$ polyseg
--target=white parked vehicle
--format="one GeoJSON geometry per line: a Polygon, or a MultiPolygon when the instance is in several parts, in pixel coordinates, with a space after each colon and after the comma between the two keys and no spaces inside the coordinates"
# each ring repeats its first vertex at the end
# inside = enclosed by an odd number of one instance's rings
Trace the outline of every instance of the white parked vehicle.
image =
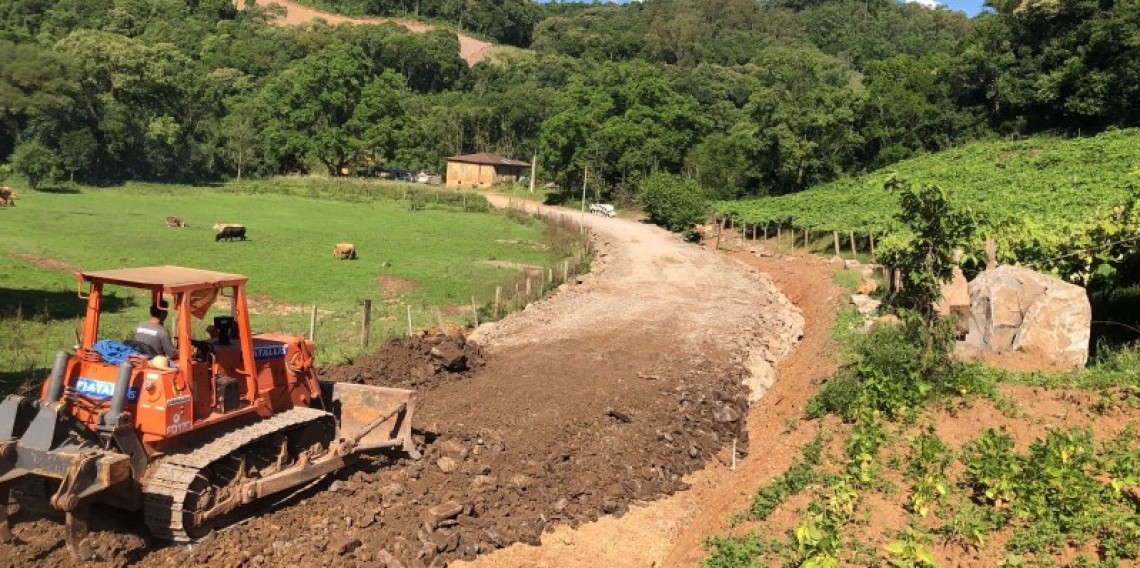
{"type": "Polygon", "coordinates": [[[590,213],[606,217],[616,217],[616,212],[612,204],[608,204],[595,203],[590,205],[590,213]]]}

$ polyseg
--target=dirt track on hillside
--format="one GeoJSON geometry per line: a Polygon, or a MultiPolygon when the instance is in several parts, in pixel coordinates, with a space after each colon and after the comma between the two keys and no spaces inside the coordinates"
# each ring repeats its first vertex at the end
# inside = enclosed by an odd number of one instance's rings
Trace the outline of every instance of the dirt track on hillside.
{"type": "MultiPolygon", "coordinates": [[[[431,25],[415,20],[396,18],[353,18],[317,10],[301,4],[287,0],[261,0],[260,5],[278,4],[286,8],[287,12],[286,16],[275,23],[282,25],[299,25],[318,19],[322,19],[334,26],[341,23],[368,24],[396,23],[416,33],[423,33],[434,29],[431,25]]],[[[460,57],[471,66],[488,58],[494,46],[490,43],[464,34],[458,34],[460,46],[460,57]]],[[[244,7],[244,2],[238,2],[239,7],[244,7]]]]}
{"type": "MultiPolygon", "coordinates": [[[[689,487],[684,476],[715,462],[730,462],[733,438],[742,454],[749,445],[742,417],[748,392],[740,382],[752,372],[770,383],[772,364],[791,350],[804,325],[798,311],[759,273],[657,228],[628,220],[580,217],[592,229],[598,255],[593,273],[562,291],[472,335],[478,346],[453,338],[421,337],[394,342],[381,353],[326,372],[326,376],[375,384],[415,385],[421,401],[415,421],[425,456],[420,460],[377,461],[352,470],[245,522],[217,532],[191,546],[171,546],[136,536],[143,531],[134,517],[102,508],[91,539],[104,565],[314,566],[441,565],[457,559],[471,559],[516,542],[537,544],[545,531],[560,525],[577,526],[689,487]],[[440,341],[470,353],[471,368],[447,372],[432,366],[425,354],[440,341]],[[424,526],[429,507],[455,501],[464,512],[441,526],[424,526]]],[[[3,547],[0,565],[72,565],[60,542],[64,531],[56,522],[19,511],[14,520],[18,545],[3,547]]]]}

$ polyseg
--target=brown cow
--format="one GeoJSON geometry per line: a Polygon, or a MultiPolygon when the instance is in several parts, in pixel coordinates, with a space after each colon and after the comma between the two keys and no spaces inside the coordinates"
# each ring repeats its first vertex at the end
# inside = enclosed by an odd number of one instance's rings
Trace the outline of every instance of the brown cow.
{"type": "Polygon", "coordinates": [[[180,217],[176,216],[168,216],[166,219],[166,225],[169,227],[185,227],[186,225],[180,217]]]}
{"type": "Polygon", "coordinates": [[[0,187],[0,206],[15,207],[15,202],[18,196],[13,188],[7,187],[0,187]]]}
{"type": "Polygon", "coordinates": [[[355,260],[357,258],[356,251],[354,244],[348,243],[339,243],[334,246],[333,257],[342,260],[345,259],[355,260]]]}

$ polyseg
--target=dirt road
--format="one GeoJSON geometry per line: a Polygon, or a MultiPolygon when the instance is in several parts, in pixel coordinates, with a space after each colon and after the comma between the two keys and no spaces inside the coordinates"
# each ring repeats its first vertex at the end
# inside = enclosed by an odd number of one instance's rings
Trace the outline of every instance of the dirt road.
{"type": "MultiPolygon", "coordinates": [[[[461,559],[472,559],[517,542],[534,544],[564,532],[544,533],[559,526],[576,527],[604,517],[614,523],[634,505],[691,487],[685,477],[713,463],[730,463],[733,439],[742,451],[749,445],[743,418],[748,392],[741,382],[751,374],[770,384],[773,364],[790,351],[804,328],[800,314],[766,277],[729,258],[688,243],[658,228],[628,220],[584,216],[599,252],[594,272],[582,282],[499,322],[479,329],[466,346],[477,369],[455,373],[442,372],[428,364],[427,351],[441,338],[424,338],[392,344],[383,352],[325,373],[333,378],[379,384],[415,384],[421,401],[416,421],[425,458],[365,464],[275,508],[211,535],[193,546],[172,546],[139,538],[138,519],[103,509],[91,540],[104,565],[229,566],[439,566],[461,559]],[[462,512],[439,523],[429,517],[432,507],[455,502],[462,512]]],[[[72,562],[59,544],[63,531],[56,522],[21,511],[15,516],[16,545],[0,547],[0,565],[63,566],[72,562]]],[[[676,530],[648,534],[665,555],[676,530]]],[[[632,551],[609,565],[640,565],[641,551],[632,551]]],[[[669,518],[645,527],[651,533],[669,518]]],[[[570,565],[565,557],[549,565],[570,565]]]]}
{"type": "MultiPolygon", "coordinates": [[[[273,4],[279,4],[287,10],[286,16],[276,22],[281,25],[296,25],[306,23],[318,19],[322,19],[332,25],[344,23],[367,24],[396,23],[416,33],[422,33],[432,30],[432,26],[416,20],[393,18],[354,18],[321,11],[312,8],[289,0],[260,0],[259,4],[263,6],[273,4]]],[[[494,46],[490,43],[464,34],[458,34],[460,45],[460,57],[471,66],[488,58],[494,46]]],[[[239,10],[245,7],[244,1],[238,1],[239,10]]]]}
{"type": "Polygon", "coordinates": [[[561,526],[543,536],[541,547],[518,544],[457,566],[472,568],[519,567],[580,568],[599,566],[657,567],[694,567],[704,558],[703,540],[714,534],[728,534],[731,516],[746,507],[756,489],[788,468],[813,429],[792,426],[819,381],[833,374],[835,345],[828,331],[845,302],[846,292],[830,278],[837,268],[816,256],[800,254],[757,255],[744,250],[728,254],[741,264],[763,271],[800,309],[804,319],[803,337],[792,353],[778,364],[777,379],[764,397],[750,408],[746,421],[750,455],[738,461],[737,470],[731,470],[731,460],[714,460],[705,468],[685,478],[691,489],[652,502],[635,505],[623,518],[607,517],[580,527],[561,526]]]}

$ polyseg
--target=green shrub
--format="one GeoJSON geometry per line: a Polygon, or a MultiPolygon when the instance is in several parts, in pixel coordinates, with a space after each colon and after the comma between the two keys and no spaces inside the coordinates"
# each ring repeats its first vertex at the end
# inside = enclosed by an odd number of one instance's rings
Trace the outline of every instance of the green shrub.
{"type": "Polygon", "coordinates": [[[650,221],[671,231],[681,233],[689,237],[694,226],[705,219],[709,205],[703,191],[695,181],[684,177],[665,173],[656,173],[643,180],[639,186],[639,193],[643,208],[650,221]]]}

